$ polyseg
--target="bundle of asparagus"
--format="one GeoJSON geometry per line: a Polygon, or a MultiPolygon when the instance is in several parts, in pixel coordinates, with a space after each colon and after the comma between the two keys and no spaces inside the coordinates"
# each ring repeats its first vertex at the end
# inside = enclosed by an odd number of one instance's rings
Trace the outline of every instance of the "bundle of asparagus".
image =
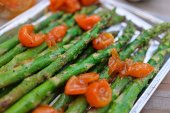
{"type": "MultiPolygon", "coordinates": [[[[67,113],[81,113],[86,112],[91,113],[95,112],[99,113],[110,112],[125,113],[129,111],[133,105],[138,95],[147,84],[149,80],[153,78],[158,71],[163,62],[165,55],[170,52],[169,47],[169,35],[166,35],[157,51],[148,63],[154,67],[155,67],[155,71],[149,75],[143,78],[135,79],[132,77],[122,77],[118,76],[114,79],[108,74],[109,68],[107,65],[108,59],[111,55],[114,48],[119,52],[121,60],[124,60],[132,56],[133,61],[138,62],[142,62],[145,56],[148,46],[149,40],[168,30],[170,27],[170,23],[163,23],[148,30],[144,30],[134,41],[128,43],[133,35],[136,29],[132,22],[127,22],[127,25],[124,30],[122,35],[118,37],[118,41],[108,46],[101,50],[96,51],[94,45],[94,40],[100,37],[104,29],[114,24],[121,23],[124,19],[124,17],[117,15],[115,9],[111,11],[105,10],[95,14],[101,17],[101,18],[97,24],[97,21],[91,29],[84,33],[84,29],[81,25],[85,25],[74,18],[79,14],[86,14],[91,15],[96,8],[96,5],[82,8],[82,9],[73,15],[62,12],[60,12],[53,14],[44,21],[35,26],[34,32],[47,34],[55,27],[64,24],[69,28],[63,39],[54,46],[50,48],[48,48],[45,42],[38,46],[33,48],[29,48],[22,45],[19,41],[17,35],[0,45],[0,92],[3,92],[0,96],[0,112],[11,113],[25,113],[35,108],[40,104],[45,103],[47,104],[55,98],[53,97],[60,95],[59,99],[54,103],[53,107],[56,109],[63,109],[67,113]],[[73,96],[67,95],[61,91],[57,92],[61,87],[65,86],[65,83],[72,77],[86,72],[91,72],[100,73],[99,79],[105,79],[110,83],[110,87],[112,91],[112,98],[110,104],[100,108],[95,108],[88,110],[87,108],[89,105],[84,95],[78,96],[73,96]],[[46,97],[50,97],[47,100],[46,97]]],[[[91,20],[89,23],[93,24],[93,20],[91,20]]],[[[84,18],[90,19],[83,15],[84,18]]]]}
{"type": "Polygon", "coordinates": [[[147,84],[149,80],[153,78],[159,70],[159,69],[164,61],[164,58],[166,54],[170,52],[170,44],[168,42],[170,38],[168,33],[168,35],[165,36],[163,41],[156,52],[149,61],[148,63],[154,66],[155,68],[154,72],[152,73],[148,76],[140,79],[136,79],[131,82],[123,91],[118,97],[116,100],[114,100],[108,111],[110,113],[128,113],[132,107],[134,103],[137,98],[137,97],[142,90],[147,84]]]}

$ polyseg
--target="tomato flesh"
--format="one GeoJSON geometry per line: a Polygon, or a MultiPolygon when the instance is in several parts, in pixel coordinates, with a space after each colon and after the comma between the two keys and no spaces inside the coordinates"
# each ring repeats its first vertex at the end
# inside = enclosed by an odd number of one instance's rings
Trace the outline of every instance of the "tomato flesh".
{"type": "Polygon", "coordinates": [[[78,14],[80,15],[76,15],[75,19],[78,24],[81,28],[85,30],[89,30],[95,26],[93,25],[95,25],[101,20],[100,16],[96,15],[86,16],[88,15],[82,14],[78,14]]]}
{"type": "Polygon", "coordinates": [[[144,77],[151,73],[152,71],[153,73],[154,68],[150,65],[145,63],[139,62],[137,62],[135,63],[130,66],[129,67],[127,72],[127,76],[128,75],[139,78],[140,77],[144,77]]]}
{"type": "Polygon", "coordinates": [[[65,89],[65,94],[69,95],[73,95],[84,94],[86,92],[88,84],[85,83],[79,80],[77,77],[74,76],[70,78],[67,83],[65,89]]]}
{"type": "Polygon", "coordinates": [[[99,79],[99,74],[98,74],[94,72],[90,72],[92,73],[88,73],[82,74],[78,76],[79,80],[83,82],[88,84],[99,79]]]}
{"type": "Polygon", "coordinates": [[[50,47],[55,45],[56,43],[57,42],[61,42],[67,31],[67,26],[63,25],[59,25],[61,26],[58,26],[52,29],[48,34],[45,40],[46,40],[48,46],[50,47]]]}
{"type": "Polygon", "coordinates": [[[54,108],[47,105],[42,105],[38,107],[31,113],[58,113],[60,112],[56,112],[58,111],[54,109],[54,108]]]}
{"type": "Polygon", "coordinates": [[[114,38],[112,34],[108,33],[101,33],[99,36],[92,41],[93,47],[94,48],[98,50],[104,49],[108,47],[109,46],[114,43],[114,38]]]}
{"type": "Polygon", "coordinates": [[[65,89],[65,93],[69,95],[85,94],[86,90],[87,90],[88,84],[99,79],[99,74],[92,72],[90,73],[88,73],[82,74],[77,77],[74,76],[69,79],[66,85],[65,89]]]}
{"type": "Polygon", "coordinates": [[[19,31],[19,38],[18,36],[19,40],[23,46],[30,47],[35,47],[41,45],[43,43],[46,36],[47,35],[41,34],[35,34],[34,31],[34,26],[32,25],[25,25],[21,27],[19,31]]]}
{"type": "Polygon", "coordinates": [[[92,83],[88,86],[86,94],[86,98],[88,102],[90,105],[90,106],[95,107],[103,107],[107,105],[111,102],[112,96],[112,91],[108,83],[105,79],[101,80],[100,80],[92,83]]]}

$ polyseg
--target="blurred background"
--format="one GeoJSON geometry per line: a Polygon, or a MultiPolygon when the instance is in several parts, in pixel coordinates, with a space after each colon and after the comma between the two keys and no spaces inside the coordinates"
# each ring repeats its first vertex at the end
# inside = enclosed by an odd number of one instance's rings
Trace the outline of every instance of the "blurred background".
{"type": "Polygon", "coordinates": [[[170,0],[114,0],[117,1],[130,5],[134,6],[143,10],[150,13],[151,14],[159,18],[160,18],[165,21],[170,21],[170,0]],[[127,2],[129,1],[142,1],[140,2],[127,2]]]}

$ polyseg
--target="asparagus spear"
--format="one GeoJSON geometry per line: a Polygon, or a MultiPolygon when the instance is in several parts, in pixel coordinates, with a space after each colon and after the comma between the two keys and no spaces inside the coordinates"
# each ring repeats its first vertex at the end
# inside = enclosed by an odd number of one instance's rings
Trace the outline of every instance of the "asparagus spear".
{"type": "Polygon", "coordinates": [[[63,12],[58,12],[53,14],[52,14],[46,19],[35,26],[34,30],[35,32],[39,32],[39,31],[43,29],[41,28],[44,28],[48,26],[50,22],[51,24],[53,21],[57,21],[55,20],[62,16],[63,12]]]}
{"type": "Polygon", "coordinates": [[[136,79],[127,86],[129,87],[126,87],[122,94],[113,102],[109,110],[107,111],[110,113],[128,113],[132,107],[139,94],[143,89],[143,88],[147,86],[149,80],[153,78],[159,70],[159,69],[163,63],[164,59],[164,56],[168,53],[170,53],[170,43],[169,45],[168,41],[166,41],[162,43],[159,47],[157,51],[152,57],[149,61],[148,63],[153,66],[155,67],[155,71],[146,77],[140,79],[136,79]]]}
{"type": "MultiPolygon", "coordinates": [[[[113,48],[108,48],[108,49],[100,51],[97,53],[93,54],[86,59],[82,62],[72,65],[67,68],[62,72],[49,80],[38,87],[36,88],[23,98],[16,104],[14,106],[7,110],[7,112],[10,112],[12,110],[13,112],[17,112],[18,110],[24,112],[26,112],[33,108],[39,103],[43,100],[46,94],[45,92],[52,92],[63,83],[73,75],[76,75],[88,70],[91,67],[98,62],[99,62],[104,58],[109,55],[112,49],[113,48]],[[19,108],[18,105],[18,103],[23,103],[22,105],[29,103],[30,106],[26,108],[23,106],[19,108]],[[31,99],[32,101],[26,99],[28,99],[30,95],[36,95],[31,97],[34,97],[31,99]],[[38,98],[36,98],[37,93],[39,94],[38,98]],[[38,91],[44,91],[39,95],[40,92],[38,91]],[[13,110],[14,108],[15,110],[15,111],[13,110]],[[43,86],[43,90],[42,88],[43,86]],[[54,82],[55,81],[57,82],[54,82]],[[18,107],[15,107],[16,106],[18,107]]],[[[70,59],[69,57],[75,57],[73,55],[77,54],[78,53],[77,51],[81,48],[82,50],[85,43],[86,45],[88,40],[89,42],[96,34],[96,32],[102,28],[99,27],[102,27],[107,24],[106,23],[104,23],[108,21],[107,19],[102,21],[93,28],[93,29],[82,36],[82,40],[77,43],[72,47],[64,54],[63,54],[61,58],[70,59]],[[74,50],[74,49],[79,49],[75,51],[74,50]],[[74,53],[72,52],[73,50],[74,52],[74,53]],[[83,45],[81,44],[84,43],[83,45]],[[66,56],[68,57],[63,57],[66,56]],[[81,47],[78,47],[79,46],[81,47]],[[70,54],[71,53],[71,56],[70,54]]],[[[126,35],[130,36],[128,37],[122,37],[123,40],[121,41],[127,42],[127,40],[129,40],[134,31],[132,30],[134,29],[127,29],[127,31],[129,31],[126,35]]],[[[53,67],[54,63],[55,64],[55,68],[57,63],[59,63],[60,59],[58,59],[50,65],[53,67]]],[[[44,70],[49,73],[49,70],[51,71],[51,68],[45,68],[48,69],[48,70],[44,70]]],[[[110,17],[110,14],[107,15],[109,16],[103,16],[106,18],[110,17]]],[[[29,84],[33,83],[30,80],[29,84]]],[[[123,42],[122,44],[124,44],[123,42]]],[[[118,49],[120,49],[119,47],[118,49]]]]}
{"type": "MultiPolygon", "coordinates": [[[[1,44],[0,45],[0,55],[2,55],[14,47],[19,43],[18,36],[16,35],[14,36],[10,39],[1,44]]],[[[55,20],[61,17],[63,13],[62,12],[58,12],[58,13],[52,15],[46,19],[36,26],[34,27],[36,28],[35,31],[37,32],[46,27],[49,23],[50,22],[55,20]]]]}
{"type": "Polygon", "coordinates": [[[74,98],[73,96],[69,96],[64,93],[62,93],[59,98],[54,104],[53,106],[55,109],[59,109],[64,107],[70,103],[74,98]]]}
{"type": "MultiPolygon", "coordinates": [[[[87,32],[83,35],[81,36],[81,40],[73,46],[66,51],[65,54],[62,55],[47,67],[39,73],[39,79],[41,76],[41,79],[40,81],[42,81],[46,75],[47,78],[48,74],[50,76],[65,64],[69,61],[71,61],[71,60],[76,58],[78,54],[82,51],[93,38],[97,36],[100,31],[100,30],[104,28],[111,17],[112,13],[107,13],[109,14],[105,14],[102,19],[94,28],[87,32]],[[50,72],[51,74],[48,73],[50,72]],[[57,70],[56,68],[57,66],[57,70]]],[[[45,92],[41,92],[43,96],[40,96],[37,98],[32,99],[32,101],[34,104],[35,105],[31,104],[30,105],[30,106],[26,108],[23,105],[22,107],[20,106],[21,109],[17,109],[14,111],[12,109],[12,113],[13,112],[18,112],[18,110],[21,112],[26,112],[35,107],[39,103],[40,103],[46,94],[45,92]],[[34,103],[35,102],[37,103],[34,103]]],[[[25,101],[25,103],[30,103],[27,101],[25,101]]],[[[9,111],[5,111],[8,112],[10,112],[10,108],[9,111]]],[[[46,89],[50,89],[52,88],[48,88],[46,89]]]]}
{"type": "Polygon", "coordinates": [[[83,96],[79,96],[79,97],[74,100],[76,101],[74,101],[70,104],[68,108],[65,112],[66,113],[84,113],[84,112],[88,105],[85,98],[83,96]]]}

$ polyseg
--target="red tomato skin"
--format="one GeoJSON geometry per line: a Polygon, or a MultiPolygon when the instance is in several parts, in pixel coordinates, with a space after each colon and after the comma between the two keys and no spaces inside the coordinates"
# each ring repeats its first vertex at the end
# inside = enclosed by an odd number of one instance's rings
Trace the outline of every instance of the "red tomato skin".
{"type": "Polygon", "coordinates": [[[48,34],[45,40],[46,40],[48,46],[50,47],[56,45],[56,42],[61,42],[63,38],[67,32],[67,26],[65,25],[61,25],[59,26],[58,26],[52,29],[48,34]]]}
{"type": "Polygon", "coordinates": [[[80,15],[76,15],[75,19],[78,24],[82,29],[86,31],[89,30],[95,26],[93,25],[95,25],[101,20],[100,16],[96,15],[87,16],[84,14],[78,14],[80,15]]]}
{"type": "Polygon", "coordinates": [[[65,0],[64,5],[63,3],[63,7],[62,5],[59,9],[64,11],[68,13],[74,13],[82,8],[81,7],[81,6],[78,0],[65,0]]]}
{"type": "Polygon", "coordinates": [[[108,83],[105,79],[101,80],[100,80],[92,83],[88,86],[86,94],[86,98],[91,107],[97,107],[95,108],[103,107],[107,105],[111,102],[112,96],[112,91],[108,83]]]}
{"type": "Polygon", "coordinates": [[[129,75],[134,77],[141,78],[145,77],[150,74],[150,73],[154,71],[154,68],[150,65],[145,63],[139,62],[137,62],[133,64],[129,67],[127,72],[126,75],[129,75]]]}
{"type": "Polygon", "coordinates": [[[34,26],[32,25],[27,24],[29,25],[25,25],[21,27],[18,34],[20,34],[18,36],[19,40],[23,46],[30,47],[35,47],[41,45],[43,43],[46,36],[47,35],[41,34],[34,34],[34,26]]]}
{"type": "Polygon", "coordinates": [[[64,4],[65,0],[50,0],[50,4],[49,9],[54,12],[56,11],[64,4]]]}
{"type": "Polygon", "coordinates": [[[98,2],[98,0],[80,0],[81,4],[85,6],[86,6],[94,4],[98,2]]]}
{"type": "Polygon", "coordinates": [[[54,108],[47,105],[42,105],[38,107],[31,113],[58,113],[57,110],[54,109],[54,108]]]}
{"type": "Polygon", "coordinates": [[[68,80],[68,81],[65,87],[65,92],[64,90],[65,94],[70,95],[74,95],[85,94],[85,93],[87,89],[87,85],[89,85],[85,83],[80,81],[77,77],[73,76],[68,80]]]}
{"type": "Polygon", "coordinates": [[[92,44],[93,44],[93,48],[98,49],[96,50],[101,50],[106,48],[112,44],[114,43],[114,36],[113,38],[112,34],[108,33],[101,33],[97,38],[93,39],[92,44]]]}

